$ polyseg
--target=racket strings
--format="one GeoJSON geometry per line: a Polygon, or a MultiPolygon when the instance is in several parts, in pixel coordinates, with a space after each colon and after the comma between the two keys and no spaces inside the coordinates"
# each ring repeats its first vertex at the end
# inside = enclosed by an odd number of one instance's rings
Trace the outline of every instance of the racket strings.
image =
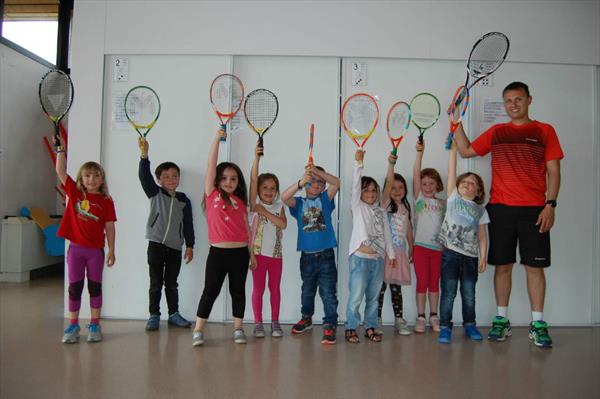
{"type": "Polygon", "coordinates": [[[388,132],[390,136],[402,136],[409,126],[411,114],[408,105],[400,105],[393,108],[390,113],[388,119],[388,132]]]}
{"type": "Polygon", "coordinates": [[[43,108],[50,117],[56,119],[64,115],[69,109],[71,105],[73,97],[73,90],[71,82],[67,75],[64,74],[57,71],[52,71],[43,78],[40,87],[40,100],[43,108]]]}
{"type": "Polygon", "coordinates": [[[371,99],[356,97],[347,103],[344,114],[345,124],[349,133],[356,137],[364,137],[370,134],[376,125],[378,116],[378,111],[376,105],[371,99]]]}
{"type": "Polygon", "coordinates": [[[438,119],[440,114],[440,105],[438,100],[433,96],[425,92],[414,97],[410,105],[412,113],[412,122],[419,128],[426,129],[434,125],[438,119]]]}
{"type": "Polygon", "coordinates": [[[146,128],[152,126],[158,117],[160,110],[160,103],[158,97],[155,92],[148,88],[142,88],[135,88],[128,93],[125,103],[125,111],[129,120],[137,126],[146,128]]]}
{"type": "Polygon", "coordinates": [[[229,75],[223,75],[217,78],[216,78],[211,87],[211,101],[218,112],[224,115],[229,115],[238,109],[243,99],[243,87],[240,81],[234,77],[229,75]]]}
{"type": "Polygon", "coordinates": [[[468,67],[471,74],[476,77],[484,76],[489,74],[496,70],[504,60],[508,51],[509,45],[508,39],[503,34],[497,33],[499,34],[492,34],[482,39],[473,49],[468,62],[468,67]]]}
{"type": "Polygon", "coordinates": [[[249,94],[246,100],[244,111],[248,122],[258,133],[262,133],[268,129],[274,122],[278,113],[278,105],[277,100],[274,94],[267,90],[262,90],[260,89],[249,94]]]}

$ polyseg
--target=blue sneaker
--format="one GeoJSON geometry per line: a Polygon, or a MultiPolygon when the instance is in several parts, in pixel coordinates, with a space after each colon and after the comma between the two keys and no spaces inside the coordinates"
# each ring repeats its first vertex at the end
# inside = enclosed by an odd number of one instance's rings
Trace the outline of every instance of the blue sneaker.
{"type": "Polygon", "coordinates": [[[190,328],[192,323],[181,316],[179,312],[176,312],[169,316],[168,320],[168,324],[171,325],[184,328],[190,328]]]}
{"type": "Polygon", "coordinates": [[[472,340],[477,341],[481,341],[483,338],[480,332],[476,327],[475,325],[468,325],[464,327],[464,328],[466,336],[472,340]]]}
{"type": "Polygon", "coordinates": [[[450,344],[452,339],[452,328],[450,327],[442,327],[439,334],[438,338],[438,342],[441,344],[450,344]]]}
{"type": "Polygon", "coordinates": [[[103,337],[102,338],[101,326],[98,324],[89,324],[88,327],[88,335],[87,342],[91,343],[98,342],[102,341],[103,337]]]}
{"type": "Polygon", "coordinates": [[[147,322],[146,327],[145,326],[146,331],[155,331],[159,329],[160,317],[159,315],[151,315],[147,322]]]}
{"type": "Polygon", "coordinates": [[[80,328],[79,324],[71,324],[65,329],[64,334],[62,339],[62,343],[67,344],[77,343],[79,340],[79,336],[80,328]]]}

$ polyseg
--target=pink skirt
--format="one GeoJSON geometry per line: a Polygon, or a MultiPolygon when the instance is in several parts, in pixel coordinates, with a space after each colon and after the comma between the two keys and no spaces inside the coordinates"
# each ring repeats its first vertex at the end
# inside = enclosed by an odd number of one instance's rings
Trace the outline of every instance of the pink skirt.
{"type": "Polygon", "coordinates": [[[384,282],[388,284],[403,285],[411,285],[411,279],[410,260],[406,251],[395,248],[396,264],[393,268],[386,254],[385,261],[384,282]]]}

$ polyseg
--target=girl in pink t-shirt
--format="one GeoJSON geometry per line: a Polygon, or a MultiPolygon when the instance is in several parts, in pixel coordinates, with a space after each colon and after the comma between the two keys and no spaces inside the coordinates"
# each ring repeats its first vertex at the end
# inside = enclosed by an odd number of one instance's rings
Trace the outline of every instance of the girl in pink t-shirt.
{"type": "Polygon", "coordinates": [[[206,214],[210,247],[206,265],[204,289],[198,306],[197,317],[192,339],[194,347],[204,344],[204,327],[209,316],[213,305],[221,290],[225,277],[229,278],[229,290],[231,295],[234,324],[233,340],[237,343],[246,343],[246,337],[242,325],[245,307],[245,284],[249,266],[253,270],[256,265],[255,257],[250,250],[250,238],[248,222],[246,183],[239,167],[235,163],[223,162],[217,165],[218,151],[221,139],[226,137],[225,130],[218,130],[210,149],[205,179],[203,204],[206,214]]]}
{"type": "Polygon", "coordinates": [[[253,280],[252,303],[255,321],[254,336],[262,339],[265,335],[262,316],[263,298],[268,275],[268,283],[270,295],[271,313],[271,336],[276,337],[282,337],[283,333],[279,321],[280,297],[280,284],[282,273],[282,230],[286,228],[287,224],[284,205],[280,199],[279,184],[278,178],[273,173],[266,173],[258,174],[260,158],[263,154],[262,148],[257,146],[251,173],[250,196],[252,243],[251,249],[256,258],[257,266],[252,272],[253,280]]]}

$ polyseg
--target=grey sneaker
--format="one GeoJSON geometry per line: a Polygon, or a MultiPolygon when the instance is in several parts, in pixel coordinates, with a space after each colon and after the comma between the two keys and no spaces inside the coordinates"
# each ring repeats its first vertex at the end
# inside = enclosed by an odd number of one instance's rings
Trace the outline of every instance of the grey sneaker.
{"type": "Polygon", "coordinates": [[[241,328],[237,329],[236,328],[233,332],[233,339],[236,344],[246,344],[247,341],[245,333],[243,329],[241,328]]]}
{"type": "Polygon", "coordinates": [[[281,328],[280,323],[277,321],[273,321],[271,327],[272,331],[271,333],[272,337],[283,337],[283,332],[281,328]]]}
{"type": "Polygon", "coordinates": [[[401,317],[397,318],[395,318],[395,329],[398,334],[401,335],[407,336],[412,334],[410,330],[408,328],[406,320],[401,317]]]}
{"type": "Polygon", "coordinates": [[[177,312],[169,316],[168,320],[168,324],[171,325],[184,328],[190,328],[192,323],[181,316],[179,312],[177,312]]]}
{"type": "Polygon", "coordinates": [[[62,343],[67,344],[77,343],[79,340],[79,336],[80,328],[79,324],[71,324],[65,329],[64,334],[62,339],[62,343]]]}
{"type": "Polygon", "coordinates": [[[160,315],[154,314],[149,317],[149,318],[145,327],[146,331],[155,331],[159,329],[160,321],[160,315]]]}
{"type": "Polygon", "coordinates": [[[89,324],[88,327],[88,333],[87,342],[91,343],[98,342],[102,341],[103,337],[102,335],[101,326],[98,324],[89,324]]]}
{"type": "Polygon", "coordinates": [[[253,333],[254,337],[259,338],[264,338],[265,336],[265,331],[263,323],[256,323],[254,327],[253,333]]]}
{"type": "Polygon", "coordinates": [[[203,331],[194,331],[192,337],[192,346],[199,346],[203,345],[204,341],[204,336],[203,331]]]}

